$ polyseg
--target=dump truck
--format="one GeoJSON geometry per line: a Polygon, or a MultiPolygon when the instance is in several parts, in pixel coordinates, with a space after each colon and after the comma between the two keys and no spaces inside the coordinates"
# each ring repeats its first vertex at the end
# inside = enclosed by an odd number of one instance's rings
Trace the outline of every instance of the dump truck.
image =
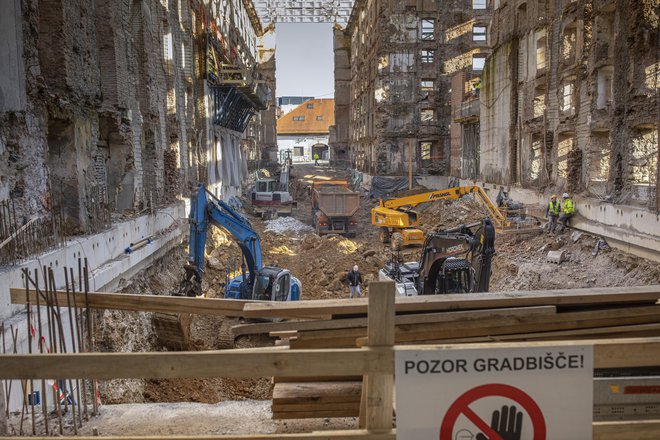
{"type": "Polygon", "coordinates": [[[327,234],[341,234],[350,237],[355,237],[357,226],[357,219],[355,216],[360,204],[360,194],[349,189],[349,183],[345,180],[314,180],[311,187],[312,197],[312,219],[315,230],[318,235],[327,234]]]}

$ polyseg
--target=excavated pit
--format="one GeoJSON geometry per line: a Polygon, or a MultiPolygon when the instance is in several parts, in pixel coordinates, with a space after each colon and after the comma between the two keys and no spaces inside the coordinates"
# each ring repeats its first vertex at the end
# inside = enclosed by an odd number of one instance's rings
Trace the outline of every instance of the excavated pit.
{"type": "MultiPolygon", "coordinates": [[[[377,272],[392,255],[389,246],[379,242],[377,229],[370,224],[370,210],[377,201],[362,199],[357,237],[349,238],[333,235],[319,237],[306,227],[311,221],[311,208],[306,186],[314,176],[345,178],[345,173],[327,168],[299,165],[294,168],[295,189],[298,205],[293,217],[266,222],[250,216],[251,223],[261,236],[265,264],[288,268],[303,284],[302,300],[348,298],[346,274],[354,264],[358,265],[368,282],[377,278],[377,272]]],[[[503,234],[497,236],[490,291],[501,291],[643,285],[660,283],[660,271],[655,263],[612,249],[601,249],[593,256],[599,237],[582,234],[575,242],[566,231],[560,235],[539,234],[525,237],[503,234]],[[567,259],[558,265],[546,261],[550,250],[563,250],[567,259]]],[[[246,399],[269,400],[272,392],[270,378],[252,379],[216,379],[139,380],[115,380],[101,384],[101,399],[105,403],[185,402],[213,403],[246,399]]],[[[165,350],[155,337],[150,313],[106,312],[100,314],[96,331],[98,347],[103,351],[140,351],[165,350]]],[[[186,257],[186,246],[180,246],[158,261],[150,268],[123,285],[122,292],[161,295],[176,290],[186,257]]],[[[219,297],[223,295],[228,266],[240,257],[240,250],[222,230],[212,229],[208,243],[206,262],[206,277],[202,288],[208,297],[219,297]]],[[[472,199],[465,198],[457,201],[441,201],[418,206],[424,231],[480,221],[485,215],[483,207],[472,199]]],[[[238,319],[210,316],[191,316],[190,350],[209,350],[228,348],[233,341],[229,329],[238,319]]],[[[248,347],[269,345],[274,342],[268,337],[235,340],[236,347],[248,347]]],[[[420,247],[403,249],[400,256],[405,260],[417,260],[420,247]]],[[[411,192],[425,191],[422,187],[411,192]]]]}

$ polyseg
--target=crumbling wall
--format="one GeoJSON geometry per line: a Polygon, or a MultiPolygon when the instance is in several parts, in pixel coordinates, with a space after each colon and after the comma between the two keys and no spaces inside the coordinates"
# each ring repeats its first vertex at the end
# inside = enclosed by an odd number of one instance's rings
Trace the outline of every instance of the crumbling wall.
{"type": "MultiPolygon", "coordinates": [[[[109,226],[112,212],[129,214],[160,206],[188,193],[192,186],[208,177],[208,133],[212,132],[206,83],[206,38],[211,19],[222,20],[234,37],[232,50],[242,59],[254,52],[254,25],[246,17],[243,2],[224,2],[234,15],[218,17],[202,3],[173,0],[48,0],[12,0],[10,7],[2,16],[0,36],[12,31],[14,48],[6,55],[15,57],[17,64],[1,71],[9,76],[0,80],[0,200],[13,199],[19,224],[36,217],[49,215],[63,220],[65,234],[91,233],[109,226]],[[6,94],[7,86],[15,87],[16,93],[6,94]]],[[[238,133],[232,145],[227,164],[228,186],[235,190],[246,175],[248,155],[242,151],[243,134],[238,133]]],[[[262,142],[262,117],[254,129],[262,142]]],[[[8,49],[3,45],[3,58],[8,49]]]]}
{"type": "Polygon", "coordinates": [[[334,95],[335,103],[335,124],[330,130],[330,158],[331,164],[338,165],[354,164],[354,159],[350,153],[349,140],[350,113],[351,111],[351,71],[350,38],[348,38],[342,29],[333,29],[333,36],[334,62],[334,73],[335,91],[334,95]]]}
{"type": "MultiPolygon", "coordinates": [[[[514,44],[519,46],[510,70],[502,73],[498,79],[517,89],[517,103],[510,108],[509,134],[494,144],[495,139],[484,138],[482,149],[506,149],[509,155],[509,164],[517,166],[508,178],[493,171],[481,176],[487,180],[503,183],[518,183],[528,187],[552,187],[554,191],[585,192],[597,197],[621,203],[637,203],[651,207],[657,204],[658,138],[659,28],[660,4],[653,0],[637,2],[629,0],[580,0],[569,2],[530,1],[515,8],[508,4],[495,11],[491,35],[496,49],[495,58],[505,44],[514,44]]],[[[496,121],[489,120],[481,133],[498,130],[496,121]]],[[[492,82],[484,85],[483,93],[487,87],[500,87],[492,82]]]]}
{"type": "Polygon", "coordinates": [[[480,161],[480,175],[484,180],[504,183],[508,183],[511,178],[509,140],[511,120],[510,110],[512,89],[513,85],[510,76],[510,59],[512,55],[512,44],[505,43],[495,50],[486,62],[482,76],[482,89],[480,93],[480,138],[481,142],[480,161]]]}
{"type": "MultiPolygon", "coordinates": [[[[451,76],[464,69],[472,69],[472,57],[486,48],[485,44],[475,43],[472,33],[474,23],[485,24],[490,13],[473,10],[465,0],[443,1],[441,6],[431,1],[383,2],[357,1],[344,37],[350,40],[350,65],[351,71],[349,141],[352,158],[358,168],[374,174],[399,174],[407,171],[410,165],[417,173],[448,174],[452,155],[451,126],[453,122],[451,99],[451,76]]],[[[337,107],[337,137],[340,138],[345,122],[340,119],[340,102],[337,107]]],[[[336,80],[336,96],[340,96],[344,80],[336,80]]],[[[461,152],[460,147],[454,151],[454,159],[460,164],[461,152]]],[[[460,144],[461,132],[454,131],[456,143],[460,144]]],[[[343,49],[336,49],[336,57],[343,57],[343,49]]],[[[335,38],[337,48],[342,40],[340,35],[335,38]]],[[[344,66],[339,58],[339,66],[344,66]]]]}

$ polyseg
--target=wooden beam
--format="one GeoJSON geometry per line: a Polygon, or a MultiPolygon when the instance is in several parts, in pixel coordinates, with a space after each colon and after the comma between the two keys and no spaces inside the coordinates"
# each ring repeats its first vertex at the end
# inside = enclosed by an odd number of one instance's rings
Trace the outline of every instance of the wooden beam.
{"type": "MultiPolygon", "coordinates": [[[[395,301],[396,291],[394,282],[372,282],[369,286],[368,343],[370,348],[391,350],[394,343],[394,335],[395,301]]],[[[362,391],[366,398],[366,408],[362,413],[366,430],[392,430],[392,425],[394,390],[394,379],[393,374],[380,374],[376,372],[369,372],[364,379],[366,389],[362,391]]],[[[388,362],[395,362],[393,358],[388,362]]],[[[393,369],[394,365],[388,365],[393,369]]]]}
{"type": "MultiPolygon", "coordinates": [[[[395,316],[396,325],[419,323],[450,322],[489,317],[550,315],[556,313],[556,306],[541,306],[537,307],[528,307],[493,309],[468,311],[410,314],[395,316]]],[[[261,334],[284,331],[319,330],[350,328],[367,328],[367,318],[346,318],[344,319],[274,322],[268,323],[241,324],[231,328],[235,336],[254,334],[261,334]]]]}
{"type": "MultiPolygon", "coordinates": [[[[489,293],[430,295],[396,298],[396,312],[412,312],[451,311],[516,307],[543,306],[579,306],[592,305],[654,303],[660,299],[660,284],[650,286],[597,288],[529,291],[498,293],[489,293]]],[[[265,302],[245,304],[243,316],[268,317],[288,317],[322,315],[350,315],[367,313],[367,298],[353,299],[324,300],[291,302],[265,302]]]]}
{"type": "MultiPolygon", "coordinates": [[[[237,300],[217,298],[189,297],[158,295],[145,295],[114,293],[90,292],[87,296],[90,308],[147,312],[178,313],[186,313],[207,315],[234,316],[240,316],[245,304],[258,301],[237,300]]],[[[12,304],[27,304],[27,298],[25,289],[17,288],[11,288],[10,292],[12,304]]],[[[67,304],[66,291],[57,290],[56,294],[59,304],[67,304]]],[[[76,296],[78,304],[85,304],[85,294],[77,291],[76,296]]],[[[35,290],[30,290],[30,304],[36,304],[36,294],[35,290]]]]}
{"type": "MultiPolygon", "coordinates": [[[[652,305],[644,307],[625,307],[586,311],[549,314],[514,314],[491,318],[486,314],[482,320],[478,316],[470,317],[471,312],[457,312],[467,314],[458,326],[455,322],[444,322],[397,325],[395,339],[397,343],[405,343],[447,339],[459,339],[477,337],[495,338],[501,335],[514,335],[555,331],[574,331],[579,329],[600,328],[655,323],[660,322],[660,306],[652,305]]],[[[291,344],[292,348],[328,348],[353,347],[364,344],[365,329],[353,328],[349,329],[321,330],[299,332],[296,341],[291,344]]]]}
{"type": "Polygon", "coordinates": [[[593,440],[656,440],[660,438],[660,420],[641,420],[637,421],[625,421],[593,422],[593,440]]]}
{"type": "MultiPolygon", "coordinates": [[[[574,340],[585,339],[608,338],[620,338],[655,337],[660,336],[660,323],[656,324],[644,324],[621,326],[592,328],[576,330],[554,331],[505,335],[496,335],[477,337],[444,339],[439,339],[423,341],[424,344],[443,344],[493,342],[517,341],[519,342],[531,340],[538,341],[574,340]]],[[[358,347],[367,346],[367,337],[357,339],[356,344],[358,347]]]]}
{"type": "Polygon", "coordinates": [[[110,379],[119,378],[149,378],[153,379],[174,378],[231,377],[310,376],[348,376],[368,373],[393,374],[394,362],[392,349],[368,349],[310,351],[249,349],[196,352],[118,353],[103,353],[8,355],[0,355],[0,379],[61,378],[110,379]]]}

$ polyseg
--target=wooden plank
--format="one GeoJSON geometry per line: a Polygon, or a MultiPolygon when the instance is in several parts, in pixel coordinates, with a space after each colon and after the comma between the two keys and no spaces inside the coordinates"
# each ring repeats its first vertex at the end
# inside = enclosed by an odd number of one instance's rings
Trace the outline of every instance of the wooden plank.
{"type": "Polygon", "coordinates": [[[271,409],[273,413],[278,412],[284,413],[285,412],[301,412],[324,411],[334,411],[348,409],[353,412],[356,417],[359,413],[360,402],[359,399],[352,402],[322,403],[286,403],[288,404],[273,403],[271,409]]]}
{"type": "MultiPolygon", "coordinates": [[[[260,301],[237,300],[220,298],[187,297],[159,295],[145,295],[113,293],[90,292],[87,296],[89,300],[89,307],[95,309],[105,309],[150,312],[175,313],[186,313],[208,315],[240,315],[246,303],[255,303],[260,301]]],[[[11,300],[12,304],[27,304],[27,299],[25,289],[19,288],[10,288],[11,300]]],[[[66,304],[66,291],[56,291],[58,304],[66,304]]],[[[85,304],[85,294],[78,292],[76,296],[78,304],[85,304]]],[[[30,301],[33,305],[36,300],[36,291],[30,290],[30,301]]]]}
{"type": "Polygon", "coordinates": [[[288,330],[290,331],[279,331],[269,332],[269,336],[275,338],[285,339],[289,339],[297,336],[297,331],[293,330],[294,331],[288,330]]]}
{"type": "Polygon", "coordinates": [[[339,410],[329,410],[302,412],[273,412],[272,418],[276,420],[289,419],[318,418],[328,418],[349,417],[353,417],[357,416],[358,410],[351,408],[347,408],[339,410]]]}
{"type": "MultiPolygon", "coordinates": [[[[531,340],[538,341],[547,341],[570,340],[604,338],[639,338],[660,337],[660,323],[656,324],[644,324],[624,326],[604,327],[587,329],[550,332],[528,333],[505,335],[497,335],[477,337],[442,339],[437,339],[421,341],[415,341],[408,344],[449,344],[494,342],[505,342],[509,341],[520,342],[531,340]]],[[[356,340],[356,345],[359,347],[367,346],[367,336],[356,340]]]]}
{"type": "MultiPolygon", "coordinates": [[[[287,434],[283,433],[273,434],[226,435],[189,436],[185,435],[159,436],[102,436],[103,440],[161,440],[165,439],[170,440],[275,440],[279,439],[316,440],[326,439],[339,440],[359,439],[368,440],[396,440],[396,433],[394,430],[387,432],[379,433],[375,433],[364,430],[344,430],[340,431],[317,431],[310,433],[297,433],[287,434]]],[[[57,437],[61,440],[99,440],[98,436],[94,437],[84,436],[72,436],[70,437],[57,437]]],[[[54,437],[30,436],[29,439],[34,440],[52,440],[54,437]]],[[[0,437],[0,440],[14,440],[25,437],[0,437]]]]}
{"type": "Polygon", "coordinates": [[[593,440],[656,440],[660,438],[660,420],[641,420],[637,421],[623,421],[601,422],[593,422],[593,440]]]}
{"type": "Polygon", "coordinates": [[[393,374],[393,352],[388,349],[369,348],[350,350],[326,350],[314,351],[254,349],[195,352],[117,353],[101,353],[6,355],[0,356],[0,379],[75,378],[101,379],[124,378],[183,378],[222,377],[323,376],[338,375],[342,376],[361,375],[367,372],[393,374]]]}
{"type": "Polygon", "coordinates": [[[362,380],[362,376],[319,376],[304,378],[292,376],[293,377],[273,377],[273,383],[277,384],[278,383],[305,382],[354,382],[362,380]]]}
{"type": "MultiPolygon", "coordinates": [[[[391,349],[394,343],[395,337],[394,333],[395,305],[396,288],[394,282],[372,282],[369,286],[368,344],[372,348],[378,348],[391,349]]],[[[362,422],[368,430],[392,430],[392,425],[394,390],[394,379],[393,374],[379,374],[375,372],[370,372],[364,377],[365,387],[363,392],[366,396],[364,410],[360,412],[362,422]]]]}
{"type": "MultiPolygon", "coordinates": [[[[395,338],[397,343],[431,340],[453,339],[502,335],[553,331],[652,323],[660,321],[660,306],[654,305],[643,307],[631,307],[575,312],[567,312],[550,315],[513,315],[490,319],[464,319],[458,326],[454,322],[397,325],[395,338]]],[[[293,348],[325,348],[354,347],[357,339],[365,337],[364,328],[299,332],[293,348]]]]}
{"type": "MultiPolygon", "coordinates": [[[[660,284],[649,286],[597,288],[526,291],[499,293],[489,293],[434,295],[396,298],[396,312],[404,312],[464,310],[553,305],[558,306],[566,306],[615,304],[654,303],[660,299],[660,284]]],[[[368,298],[307,301],[301,301],[296,303],[266,302],[246,304],[244,308],[244,316],[275,317],[293,317],[303,315],[340,315],[361,314],[366,315],[368,298]]]]}
{"type": "MultiPolygon", "coordinates": [[[[616,325],[624,325],[641,324],[657,322],[660,318],[660,307],[656,306],[649,307],[581,312],[560,313],[554,316],[517,317],[468,322],[462,323],[459,327],[445,324],[425,324],[418,326],[403,326],[397,327],[396,340],[402,342],[443,338],[452,338],[476,336],[486,336],[551,331],[606,327],[616,325]]],[[[298,339],[302,339],[306,334],[299,334],[298,339]]]]}
{"type": "Polygon", "coordinates": [[[350,382],[326,382],[280,383],[276,384],[273,390],[273,402],[278,404],[315,403],[359,402],[362,383],[358,381],[350,382]]]}
{"type": "MultiPolygon", "coordinates": [[[[415,323],[450,322],[481,317],[490,317],[520,315],[542,315],[553,314],[557,311],[555,306],[540,306],[536,307],[527,307],[451,312],[428,313],[397,315],[394,320],[397,325],[415,323]]],[[[296,321],[269,323],[243,324],[232,327],[234,335],[262,334],[283,331],[322,330],[348,328],[367,328],[367,318],[347,318],[341,319],[337,318],[330,320],[296,321]]]]}

